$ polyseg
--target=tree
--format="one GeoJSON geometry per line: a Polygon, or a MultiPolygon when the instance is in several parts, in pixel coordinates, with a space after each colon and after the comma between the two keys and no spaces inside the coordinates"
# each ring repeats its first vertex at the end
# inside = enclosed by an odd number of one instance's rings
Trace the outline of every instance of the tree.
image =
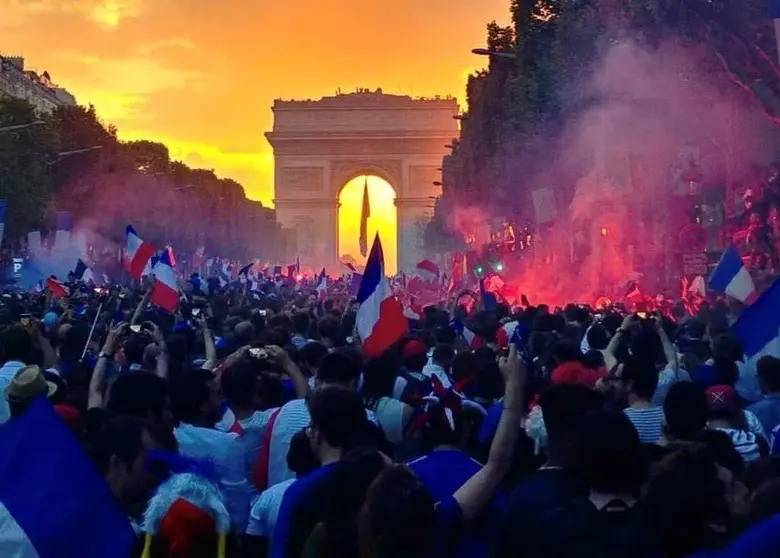
{"type": "MultiPolygon", "coordinates": [[[[5,199],[7,204],[5,231],[5,236],[9,238],[17,238],[32,228],[39,226],[43,215],[52,194],[52,185],[47,164],[51,153],[58,143],[57,137],[47,125],[34,125],[23,128],[0,131],[0,199],[5,199]]],[[[31,105],[24,101],[6,97],[0,97],[0,128],[9,128],[15,126],[24,126],[40,120],[31,105]]]]}

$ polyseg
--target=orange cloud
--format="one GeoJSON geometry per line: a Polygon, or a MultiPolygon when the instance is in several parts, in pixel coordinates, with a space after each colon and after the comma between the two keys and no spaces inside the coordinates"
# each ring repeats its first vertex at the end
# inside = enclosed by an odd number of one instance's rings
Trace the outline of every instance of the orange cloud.
{"type": "Polygon", "coordinates": [[[471,48],[485,45],[486,23],[494,19],[508,22],[510,0],[336,0],[298,3],[273,0],[0,0],[1,50],[25,56],[31,69],[48,70],[54,81],[70,90],[81,103],[93,103],[105,122],[116,124],[121,138],[164,141],[178,158],[213,169],[220,175],[233,178],[244,184],[249,196],[269,203],[273,198],[272,151],[262,135],[273,126],[271,106],[275,98],[313,98],[362,87],[421,96],[454,95],[463,101],[467,70],[486,62],[471,54],[471,48]]]}

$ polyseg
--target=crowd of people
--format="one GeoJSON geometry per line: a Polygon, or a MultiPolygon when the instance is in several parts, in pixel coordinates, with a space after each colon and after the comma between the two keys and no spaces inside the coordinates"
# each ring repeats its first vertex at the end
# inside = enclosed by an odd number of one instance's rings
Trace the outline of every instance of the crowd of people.
{"type": "MultiPolygon", "coordinates": [[[[485,310],[478,304],[467,313],[457,297],[424,309],[420,320],[411,320],[407,334],[379,357],[365,358],[355,331],[355,301],[335,304],[310,288],[281,287],[269,282],[256,293],[187,284],[173,316],[148,303],[148,290],[140,286],[92,290],[73,285],[70,297],[55,299],[50,294],[2,295],[0,311],[1,388],[0,421],[12,426],[46,398],[83,449],[136,534],[134,547],[112,549],[113,556],[282,558],[589,557],[779,556],[780,550],[780,457],[772,454],[780,422],[780,359],[770,356],[746,363],[725,303],[703,304],[694,317],[675,306],[669,314],[638,315],[619,307],[599,311],[579,305],[551,309],[543,305],[485,310]]],[[[14,555],[0,531],[0,549],[14,555]]]]}

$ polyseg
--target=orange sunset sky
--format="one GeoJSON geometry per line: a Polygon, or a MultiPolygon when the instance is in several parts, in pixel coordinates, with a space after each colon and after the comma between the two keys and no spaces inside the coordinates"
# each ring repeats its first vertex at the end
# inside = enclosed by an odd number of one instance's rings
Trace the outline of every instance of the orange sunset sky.
{"type": "Polygon", "coordinates": [[[385,92],[426,96],[451,94],[463,100],[466,75],[486,62],[470,53],[471,48],[485,45],[485,24],[491,20],[508,23],[510,0],[0,0],[0,53],[26,56],[28,67],[39,72],[48,70],[54,82],[70,90],[81,104],[93,103],[102,119],[117,126],[122,140],[149,139],[167,144],[173,157],[196,167],[212,168],[220,175],[242,182],[249,197],[270,205],[272,198],[272,153],[262,134],[272,126],[271,104],[275,98],[314,98],[360,87],[383,88],[385,92]]]}

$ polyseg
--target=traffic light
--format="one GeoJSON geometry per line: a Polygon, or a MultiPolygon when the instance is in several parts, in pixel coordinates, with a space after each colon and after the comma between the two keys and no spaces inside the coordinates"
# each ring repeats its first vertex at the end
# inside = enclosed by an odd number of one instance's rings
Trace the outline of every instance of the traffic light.
{"type": "Polygon", "coordinates": [[[483,267],[480,265],[475,268],[475,271],[477,275],[482,275],[484,270],[483,271],[483,267]]]}

